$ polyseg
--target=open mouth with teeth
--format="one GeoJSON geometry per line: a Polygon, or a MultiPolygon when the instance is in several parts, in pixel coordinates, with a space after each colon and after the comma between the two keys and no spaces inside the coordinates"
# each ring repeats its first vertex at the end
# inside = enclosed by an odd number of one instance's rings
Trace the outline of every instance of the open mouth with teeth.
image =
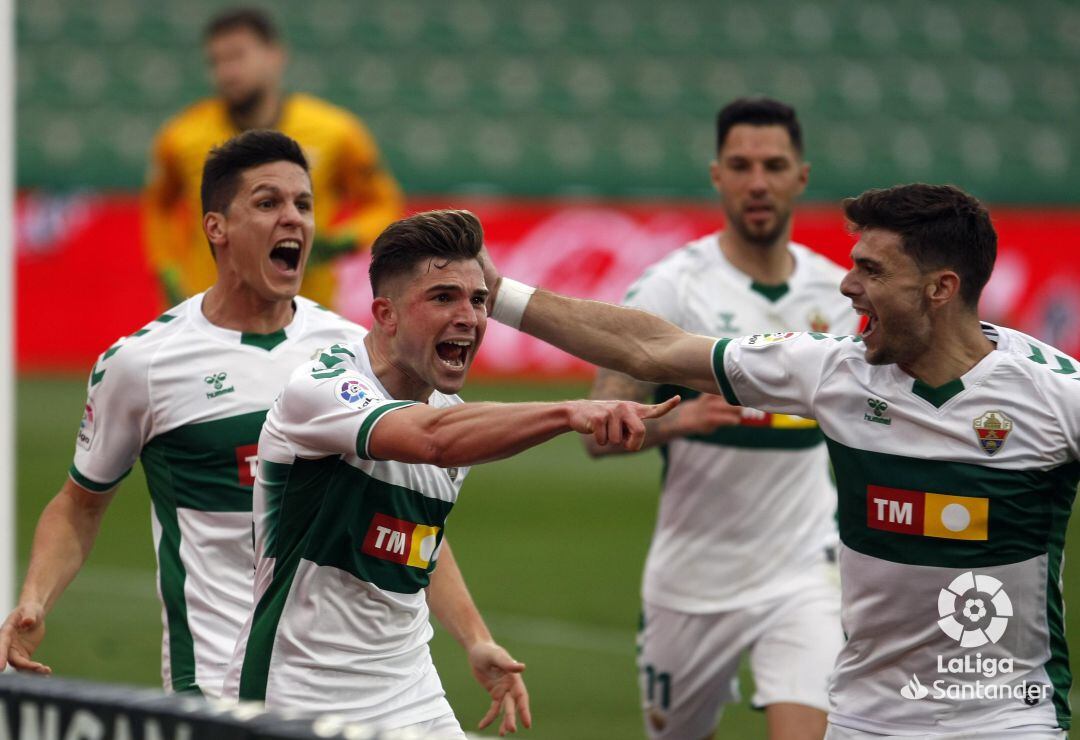
{"type": "Polygon", "coordinates": [[[856,309],[857,315],[867,318],[861,333],[861,336],[864,340],[871,335],[872,335],[877,327],[878,323],[876,315],[869,311],[864,309],[856,309]]]}
{"type": "Polygon", "coordinates": [[[438,343],[436,346],[436,351],[440,360],[449,368],[457,370],[464,369],[468,355],[472,346],[472,342],[468,340],[447,340],[438,343]]]}
{"type": "Polygon", "coordinates": [[[299,241],[292,239],[285,239],[276,243],[270,253],[270,260],[279,271],[286,273],[295,273],[299,268],[301,253],[301,245],[299,241]]]}

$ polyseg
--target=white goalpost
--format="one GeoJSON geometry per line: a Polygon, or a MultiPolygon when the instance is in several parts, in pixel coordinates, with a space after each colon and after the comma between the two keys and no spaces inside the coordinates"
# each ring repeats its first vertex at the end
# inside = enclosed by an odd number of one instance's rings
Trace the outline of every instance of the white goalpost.
{"type": "Polygon", "coordinates": [[[14,343],[13,339],[14,287],[14,178],[15,174],[14,121],[15,90],[14,71],[14,0],[0,0],[0,258],[2,265],[0,272],[0,620],[6,617],[13,604],[15,584],[14,455],[14,343]]]}

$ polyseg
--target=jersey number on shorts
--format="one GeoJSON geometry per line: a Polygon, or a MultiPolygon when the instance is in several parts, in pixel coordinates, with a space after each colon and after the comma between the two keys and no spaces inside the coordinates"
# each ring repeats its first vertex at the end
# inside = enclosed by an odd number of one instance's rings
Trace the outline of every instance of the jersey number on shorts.
{"type": "Polygon", "coordinates": [[[646,699],[649,704],[655,706],[657,689],[658,685],[660,694],[659,709],[667,711],[670,706],[671,684],[671,675],[667,672],[663,672],[657,673],[652,665],[646,665],[644,670],[646,675],[646,699]]]}

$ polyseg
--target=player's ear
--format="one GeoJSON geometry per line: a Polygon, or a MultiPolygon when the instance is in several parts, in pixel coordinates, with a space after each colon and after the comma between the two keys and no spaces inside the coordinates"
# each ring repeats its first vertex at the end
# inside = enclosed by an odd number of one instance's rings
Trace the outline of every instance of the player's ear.
{"type": "Polygon", "coordinates": [[[940,307],[955,299],[959,299],[960,279],[956,272],[949,270],[931,272],[931,280],[926,287],[926,295],[931,304],[940,307]]]}
{"type": "Polygon", "coordinates": [[[396,329],[398,320],[397,313],[392,301],[388,297],[383,296],[374,298],[372,304],[371,311],[373,319],[387,335],[392,336],[396,333],[396,329]]]}
{"type": "Polygon", "coordinates": [[[710,179],[714,188],[718,193],[721,192],[720,179],[721,166],[718,157],[710,162],[709,172],[710,174],[710,179]]]}
{"type": "Polygon", "coordinates": [[[203,227],[205,235],[215,250],[225,245],[227,240],[224,214],[212,211],[205,214],[203,218],[203,227]]]}

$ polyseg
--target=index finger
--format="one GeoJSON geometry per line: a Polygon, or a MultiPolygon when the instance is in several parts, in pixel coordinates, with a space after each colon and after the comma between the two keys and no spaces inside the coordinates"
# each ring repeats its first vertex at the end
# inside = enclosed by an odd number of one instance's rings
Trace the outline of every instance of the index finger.
{"type": "Polygon", "coordinates": [[[681,396],[677,395],[659,404],[642,405],[638,411],[639,418],[646,419],[657,418],[663,416],[677,406],[681,401],[681,396]]]}

